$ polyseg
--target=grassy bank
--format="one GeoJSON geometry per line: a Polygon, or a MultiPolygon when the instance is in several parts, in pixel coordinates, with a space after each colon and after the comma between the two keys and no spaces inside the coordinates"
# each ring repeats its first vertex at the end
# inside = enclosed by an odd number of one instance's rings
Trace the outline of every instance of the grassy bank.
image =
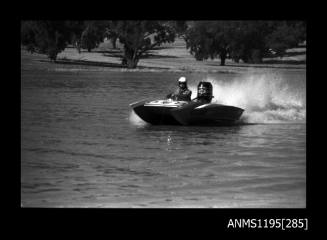
{"type": "Polygon", "coordinates": [[[113,49],[109,41],[100,44],[98,48],[88,52],[84,49],[80,54],[75,48],[71,47],[67,48],[59,54],[56,64],[51,63],[46,56],[38,54],[31,54],[22,49],[21,56],[22,69],[27,69],[31,67],[44,69],[62,71],[74,70],[105,71],[141,71],[148,72],[156,71],[163,72],[167,71],[172,72],[237,72],[242,72],[250,70],[257,71],[265,71],[269,69],[306,70],[306,48],[289,49],[283,58],[268,58],[264,59],[263,63],[259,64],[233,63],[229,58],[226,62],[226,66],[220,66],[220,60],[218,59],[203,61],[196,61],[186,48],[185,43],[182,39],[177,39],[173,44],[166,44],[156,49],[149,52],[148,56],[140,60],[137,69],[125,69],[121,65],[122,46],[118,45],[118,49],[113,49]]]}

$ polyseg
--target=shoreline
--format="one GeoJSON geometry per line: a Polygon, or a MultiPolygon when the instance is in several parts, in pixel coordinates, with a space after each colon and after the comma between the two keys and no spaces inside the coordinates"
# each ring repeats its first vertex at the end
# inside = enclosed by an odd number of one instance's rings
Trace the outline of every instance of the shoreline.
{"type": "Polygon", "coordinates": [[[140,59],[138,66],[134,69],[125,68],[121,66],[119,56],[121,49],[113,49],[105,42],[91,52],[83,51],[79,54],[75,48],[69,47],[59,54],[55,63],[51,62],[45,55],[36,53],[31,54],[21,47],[21,70],[43,70],[60,72],[69,71],[93,71],[116,72],[149,72],[206,73],[229,73],[233,74],[242,73],[250,71],[254,72],[279,71],[306,71],[306,53],[305,48],[289,50],[290,56],[276,59],[264,59],[264,62],[259,64],[236,63],[227,58],[225,66],[220,66],[219,59],[203,61],[196,61],[192,55],[188,51],[179,39],[172,44],[168,44],[157,49],[150,51],[148,57],[140,59]]]}

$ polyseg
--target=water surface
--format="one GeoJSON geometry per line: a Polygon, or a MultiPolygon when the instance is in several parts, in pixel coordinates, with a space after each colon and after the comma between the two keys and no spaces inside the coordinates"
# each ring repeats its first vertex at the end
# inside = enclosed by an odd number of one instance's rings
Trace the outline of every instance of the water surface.
{"type": "Polygon", "coordinates": [[[182,73],[74,71],[35,71],[27,69],[21,71],[21,201],[23,206],[44,207],[229,207],[306,207],[306,124],[305,71],[300,71],[238,75],[234,74],[218,74],[186,73],[194,98],[198,81],[206,79],[212,82],[214,86],[215,101],[238,106],[246,109],[240,125],[226,127],[152,126],[146,124],[135,115],[129,107],[130,103],[147,98],[161,98],[174,89],[177,79],[182,73]]]}

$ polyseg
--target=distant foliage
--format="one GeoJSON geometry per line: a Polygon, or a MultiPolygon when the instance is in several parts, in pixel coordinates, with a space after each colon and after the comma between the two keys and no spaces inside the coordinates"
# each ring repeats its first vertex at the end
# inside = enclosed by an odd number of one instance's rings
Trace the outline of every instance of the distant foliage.
{"type": "Polygon", "coordinates": [[[304,41],[305,39],[306,41],[306,26],[305,22],[300,22],[289,21],[285,22],[281,22],[275,25],[275,27],[271,33],[267,35],[266,40],[267,47],[273,50],[278,56],[282,56],[288,48],[297,47],[299,43],[304,41]]]}
{"type": "Polygon", "coordinates": [[[78,23],[74,24],[68,21],[24,21],[21,25],[21,43],[26,46],[28,51],[42,53],[47,55],[51,60],[55,61],[57,57],[58,53],[64,50],[71,41],[74,35],[77,34],[78,29],[76,29],[76,25],[80,25],[78,23]]]}
{"type": "Polygon", "coordinates": [[[297,46],[301,42],[305,40],[306,36],[306,26],[305,22],[293,21],[195,21],[187,31],[186,38],[187,47],[192,55],[198,60],[212,59],[218,57],[221,59],[221,65],[225,65],[225,60],[228,56],[236,62],[243,61],[247,63],[260,63],[263,57],[267,55],[272,51],[276,52],[276,55],[281,56],[285,53],[286,49],[297,46]]]}
{"type": "Polygon", "coordinates": [[[189,26],[188,25],[187,21],[184,21],[181,20],[177,21],[167,21],[167,23],[166,24],[173,28],[175,32],[177,37],[180,37],[185,39],[186,33],[189,26]]]}
{"type": "Polygon", "coordinates": [[[193,26],[190,28],[186,34],[186,40],[187,48],[189,48],[192,55],[198,60],[204,60],[209,58],[213,59],[219,56],[221,60],[221,65],[224,65],[229,46],[230,36],[231,30],[231,26],[228,22],[216,21],[218,22],[210,21],[200,21],[198,22],[194,22],[193,26]]]}
{"type": "Polygon", "coordinates": [[[106,29],[108,25],[108,22],[100,21],[86,21],[84,24],[84,29],[81,35],[80,43],[82,48],[87,49],[88,52],[97,47],[104,40],[106,32],[106,29]]]}
{"type": "Polygon", "coordinates": [[[66,48],[68,44],[73,44],[79,51],[83,48],[89,51],[95,48],[106,38],[111,40],[113,48],[116,48],[116,41],[119,40],[123,47],[123,51],[122,64],[129,68],[135,68],[141,58],[145,56],[148,52],[164,43],[170,43],[174,42],[176,36],[184,38],[191,54],[198,60],[214,59],[219,57],[221,61],[221,65],[224,65],[227,58],[231,58],[236,62],[242,61],[248,63],[260,63],[264,57],[274,52],[276,56],[283,56],[288,48],[295,47],[306,39],[306,23],[299,21],[23,21],[21,24],[21,43],[31,52],[37,52],[45,54],[52,60],[56,60],[58,54],[66,48]]]}
{"type": "Polygon", "coordinates": [[[50,59],[56,60],[57,54],[64,50],[68,44],[73,44],[79,51],[83,48],[90,51],[95,48],[103,41],[105,37],[112,41],[114,49],[118,38],[124,49],[122,63],[129,68],[134,68],[137,66],[139,59],[143,57],[148,51],[164,43],[170,43],[174,41],[176,32],[183,33],[185,28],[185,23],[181,21],[177,23],[173,21],[23,21],[21,27],[21,42],[28,50],[32,52],[36,51],[42,53],[47,54],[50,59]]]}
{"type": "Polygon", "coordinates": [[[164,43],[169,42],[173,42],[175,38],[175,29],[170,25],[166,22],[162,21],[111,21],[109,28],[111,32],[115,34],[119,38],[120,43],[124,45],[124,53],[123,55],[122,64],[129,68],[134,68],[137,66],[139,59],[143,56],[150,50],[164,43]]]}
{"type": "Polygon", "coordinates": [[[117,44],[118,35],[115,31],[110,29],[110,28],[109,26],[106,30],[105,35],[105,37],[111,41],[112,47],[114,49],[118,48],[117,47],[116,42],[117,44]]]}
{"type": "Polygon", "coordinates": [[[35,32],[36,26],[35,22],[31,21],[25,21],[21,23],[21,43],[26,47],[28,51],[32,52],[32,53],[36,51],[36,34],[35,32]]]}
{"type": "Polygon", "coordinates": [[[82,49],[81,42],[81,37],[84,30],[86,26],[85,21],[67,21],[66,23],[71,32],[71,35],[69,40],[69,44],[71,44],[75,47],[76,47],[79,53],[81,52],[81,47],[82,49]]]}

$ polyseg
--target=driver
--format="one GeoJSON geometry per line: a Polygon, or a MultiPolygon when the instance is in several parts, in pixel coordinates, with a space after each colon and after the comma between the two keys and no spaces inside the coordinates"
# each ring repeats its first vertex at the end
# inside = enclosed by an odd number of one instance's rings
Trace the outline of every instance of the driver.
{"type": "Polygon", "coordinates": [[[174,92],[167,95],[167,98],[169,98],[176,101],[191,101],[191,97],[192,91],[190,91],[187,87],[187,81],[185,77],[180,77],[178,80],[178,84],[179,88],[174,92]]]}
{"type": "Polygon", "coordinates": [[[211,102],[213,97],[212,92],[212,84],[209,82],[205,82],[201,81],[198,85],[198,89],[197,96],[193,101],[198,102],[209,103],[211,102]]]}

